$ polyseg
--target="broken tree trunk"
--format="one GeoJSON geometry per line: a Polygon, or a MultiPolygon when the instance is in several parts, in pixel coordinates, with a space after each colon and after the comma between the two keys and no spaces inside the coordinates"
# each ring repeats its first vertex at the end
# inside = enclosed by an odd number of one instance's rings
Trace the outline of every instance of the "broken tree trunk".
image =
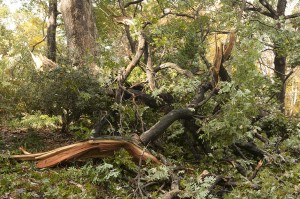
{"type": "Polygon", "coordinates": [[[9,157],[11,158],[19,160],[38,160],[37,168],[43,168],[52,167],[58,165],[59,163],[77,159],[94,158],[100,157],[101,158],[111,156],[114,152],[119,150],[123,148],[123,149],[127,150],[132,157],[134,161],[138,163],[140,159],[144,161],[150,160],[158,164],[161,164],[159,160],[151,154],[141,148],[137,145],[128,141],[124,140],[113,140],[107,139],[109,140],[91,140],[85,141],[62,147],[50,151],[39,153],[31,154],[22,149],[22,151],[26,154],[22,155],[13,155],[9,157]]]}

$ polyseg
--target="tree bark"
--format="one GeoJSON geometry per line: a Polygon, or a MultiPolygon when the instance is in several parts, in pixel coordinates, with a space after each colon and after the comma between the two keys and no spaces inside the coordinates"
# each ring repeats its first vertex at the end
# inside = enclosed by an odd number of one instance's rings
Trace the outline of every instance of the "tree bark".
{"type": "Polygon", "coordinates": [[[149,86],[152,91],[157,88],[156,82],[155,79],[155,75],[152,62],[151,52],[151,48],[149,43],[147,41],[145,47],[146,47],[144,55],[145,56],[146,68],[146,74],[149,86]]]}
{"type": "Polygon", "coordinates": [[[87,62],[84,60],[89,56],[95,57],[98,53],[96,41],[97,35],[97,31],[93,14],[92,9],[92,0],[86,0],[84,1],[80,0],[61,0],[61,11],[63,16],[67,39],[67,43],[71,54],[73,59],[73,64],[80,65],[87,62]]]}
{"type": "MultiPolygon", "coordinates": [[[[274,50],[275,58],[274,56],[275,73],[276,77],[280,79],[281,83],[281,87],[279,92],[277,96],[277,98],[280,103],[280,108],[283,113],[285,110],[285,97],[286,87],[285,83],[286,63],[286,56],[279,52],[278,53],[278,49],[275,48],[274,50]]],[[[275,18],[278,20],[280,16],[283,16],[284,18],[287,2],[286,0],[278,0],[277,7],[277,14],[278,18],[275,18]]],[[[278,21],[277,28],[280,29],[282,28],[282,24],[278,21]]]]}
{"type": "Polygon", "coordinates": [[[143,144],[146,145],[150,142],[154,140],[159,136],[174,122],[180,119],[185,119],[190,117],[194,115],[194,112],[188,108],[185,108],[181,109],[177,109],[170,112],[166,115],[161,118],[157,123],[148,130],[142,134],[141,133],[140,139],[143,144]]]}
{"type": "Polygon", "coordinates": [[[57,8],[57,0],[49,0],[49,11],[48,15],[49,15],[47,31],[47,57],[54,62],[56,62],[56,37],[57,17],[58,13],[57,8]]]}
{"type": "MultiPolygon", "coordinates": [[[[267,0],[259,0],[260,4],[268,10],[267,12],[263,11],[261,8],[257,7],[248,7],[244,9],[247,10],[258,12],[266,16],[271,18],[277,22],[277,27],[275,27],[279,30],[282,30],[282,26],[283,24],[279,19],[281,18],[286,19],[295,18],[300,16],[300,13],[296,13],[291,15],[285,16],[285,13],[287,4],[287,0],[277,0],[276,11],[273,7],[267,0]]],[[[281,87],[280,90],[277,95],[277,98],[280,103],[280,108],[283,113],[285,110],[285,97],[286,87],[285,83],[286,79],[286,60],[287,56],[280,52],[280,48],[276,47],[273,51],[275,55],[274,60],[275,69],[275,73],[276,77],[280,79],[281,83],[281,87]]],[[[274,41],[275,47],[279,45],[276,45],[276,41],[274,41]]]]}
{"type": "Polygon", "coordinates": [[[275,52],[274,62],[275,68],[275,73],[276,77],[280,79],[282,86],[281,84],[281,88],[277,96],[278,99],[280,103],[280,108],[284,113],[285,103],[285,99],[286,87],[285,82],[286,64],[286,57],[279,54],[280,53],[275,52]]]}

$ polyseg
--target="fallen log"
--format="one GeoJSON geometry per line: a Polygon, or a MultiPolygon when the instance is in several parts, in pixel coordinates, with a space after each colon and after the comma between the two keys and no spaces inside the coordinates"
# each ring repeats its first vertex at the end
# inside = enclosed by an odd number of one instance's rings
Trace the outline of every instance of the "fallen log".
{"type": "Polygon", "coordinates": [[[43,168],[52,167],[58,165],[59,163],[73,160],[89,158],[101,158],[110,156],[114,154],[114,152],[123,149],[127,150],[132,157],[134,161],[138,163],[140,159],[144,161],[149,160],[155,163],[160,164],[162,163],[154,156],[137,145],[128,141],[124,140],[89,140],[61,147],[45,152],[38,153],[32,154],[28,153],[25,149],[21,148],[19,149],[26,154],[20,155],[13,155],[9,157],[18,160],[38,160],[37,164],[37,168],[43,168]]]}

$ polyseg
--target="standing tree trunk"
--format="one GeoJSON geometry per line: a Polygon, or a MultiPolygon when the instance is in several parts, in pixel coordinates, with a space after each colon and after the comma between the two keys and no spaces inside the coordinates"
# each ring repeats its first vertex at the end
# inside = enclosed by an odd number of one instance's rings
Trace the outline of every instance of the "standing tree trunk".
{"type": "MultiPolygon", "coordinates": [[[[249,4],[248,7],[244,8],[245,10],[257,12],[261,14],[273,19],[277,24],[276,28],[280,31],[284,29],[285,22],[284,20],[300,17],[300,13],[291,14],[289,15],[285,15],[286,10],[287,6],[287,0],[278,0],[276,8],[270,3],[275,1],[262,0],[258,0],[263,8],[257,6],[253,4],[249,4]]],[[[275,56],[274,59],[274,65],[275,73],[276,77],[280,80],[281,84],[281,86],[280,90],[277,94],[277,98],[280,103],[280,108],[282,112],[285,112],[285,106],[286,84],[285,86],[286,78],[286,73],[287,63],[286,65],[287,54],[282,50],[280,46],[275,39],[275,41],[273,41],[275,47],[274,47],[273,51],[275,56]]]]}
{"type": "Polygon", "coordinates": [[[285,98],[286,88],[285,81],[286,75],[285,77],[286,69],[286,56],[280,55],[280,54],[276,52],[276,48],[275,50],[275,56],[274,60],[275,70],[276,77],[280,79],[281,83],[281,87],[279,92],[277,96],[278,99],[280,103],[280,108],[284,113],[285,107],[285,98]]]}
{"type": "Polygon", "coordinates": [[[58,13],[57,8],[57,0],[49,0],[49,14],[48,12],[49,18],[47,30],[47,57],[54,62],[56,62],[56,28],[57,26],[56,21],[58,13]]]}
{"type": "MultiPolygon", "coordinates": [[[[285,110],[285,100],[286,88],[285,81],[286,75],[285,77],[286,71],[286,56],[281,54],[282,53],[277,52],[277,50],[275,47],[274,52],[275,56],[274,60],[275,70],[276,77],[280,79],[281,83],[281,87],[277,97],[280,103],[280,108],[283,113],[285,110]]],[[[279,20],[280,17],[284,17],[285,15],[285,13],[287,2],[286,0],[278,0],[277,5],[277,20],[279,20]]],[[[278,21],[278,22],[277,28],[280,29],[282,28],[282,24],[278,21]]]]}
{"type": "MultiPolygon", "coordinates": [[[[73,60],[73,64],[81,66],[87,62],[86,58],[90,55],[93,59],[97,54],[97,43],[96,45],[97,31],[95,21],[92,10],[92,0],[61,0],[61,10],[64,22],[65,30],[66,30],[67,42],[73,60]]],[[[91,63],[91,69],[95,69],[95,65],[91,63]]]]}

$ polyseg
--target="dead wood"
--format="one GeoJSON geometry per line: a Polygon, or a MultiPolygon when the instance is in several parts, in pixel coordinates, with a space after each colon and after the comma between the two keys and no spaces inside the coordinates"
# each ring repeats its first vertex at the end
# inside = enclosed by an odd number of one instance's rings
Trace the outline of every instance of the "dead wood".
{"type": "Polygon", "coordinates": [[[236,143],[236,146],[242,149],[255,156],[256,157],[263,158],[265,156],[265,152],[260,149],[252,142],[239,142],[241,143],[236,143]]]}
{"type": "Polygon", "coordinates": [[[40,160],[37,164],[37,168],[43,168],[52,167],[66,161],[80,159],[101,157],[99,158],[107,157],[113,155],[115,151],[117,151],[123,148],[123,149],[127,150],[136,162],[138,162],[140,158],[142,161],[150,160],[158,164],[162,164],[158,159],[148,152],[145,151],[135,144],[125,140],[90,140],[58,148],[50,151],[39,153],[31,154],[23,150],[21,150],[27,154],[21,155],[13,155],[9,157],[11,158],[19,160],[40,160]]]}
{"type": "Polygon", "coordinates": [[[257,176],[258,172],[262,166],[263,165],[263,161],[261,160],[260,160],[257,165],[255,169],[256,170],[254,170],[252,175],[248,177],[249,181],[251,181],[257,176]]]}
{"type": "Polygon", "coordinates": [[[177,197],[177,196],[180,192],[180,190],[179,189],[175,189],[170,191],[163,195],[165,196],[161,197],[164,199],[172,199],[176,197],[177,197]]]}

